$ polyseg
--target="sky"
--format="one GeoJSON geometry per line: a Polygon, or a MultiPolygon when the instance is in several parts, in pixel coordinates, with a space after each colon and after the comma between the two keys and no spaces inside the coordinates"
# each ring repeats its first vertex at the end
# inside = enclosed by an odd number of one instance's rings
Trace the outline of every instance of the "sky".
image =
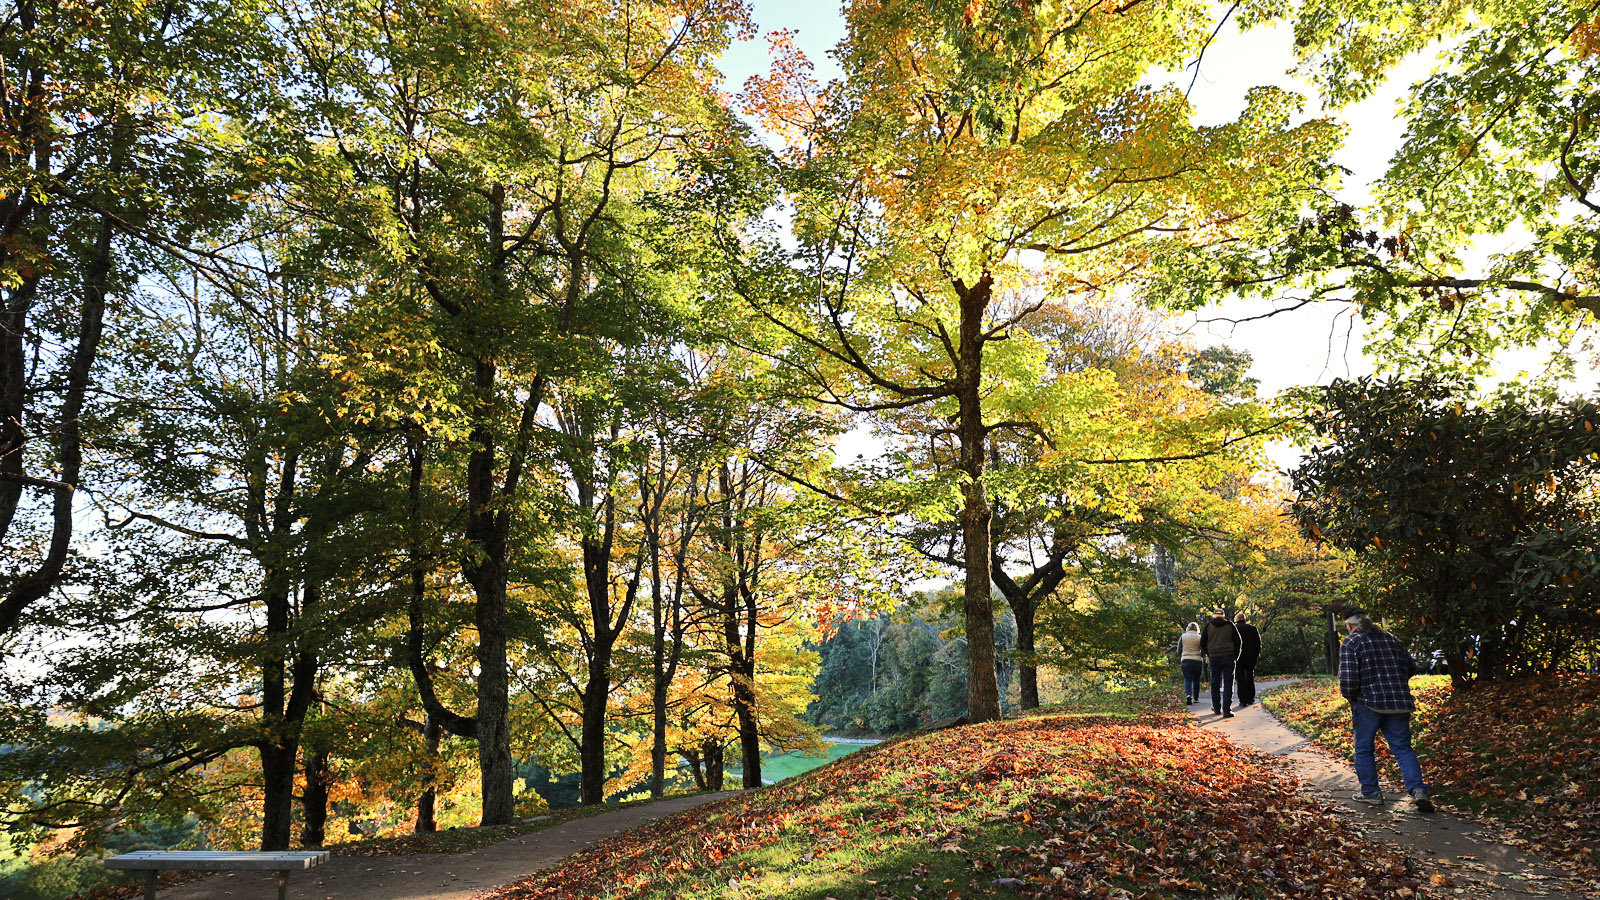
{"type": "MultiPolygon", "coordinates": [[[[1223,343],[1250,352],[1254,360],[1250,375],[1260,381],[1263,396],[1271,396],[1286,388],[1372,373],[1373,363],[1362,351],[1364,332],[1361,321],[1340,304],[1321,303],[1256,321],[1229,323],[1272,311],[1271,301],[1230,302],[1174,320],[1173,328],[1203,346],[1223,343]]],[[[1229,21],[1207,50],[1190,95],[1198,125],[1231,121],[1244,107],[1246,90],[1257,85],[1276,84],[1306,96],[1306,117],[1325,114],[1314,87],[1293,74],[1292,35],[1287,27],[1261,28],[1242,33],[1229,21]]],[[[1335,113],[1349,128],[1346,141],[1334,160],[1347,169],[1343,199],[1359,205],[1369,197],[1368,186],[1381,176],[1402,139],[1404,124],[1399,112],[1412,84],[1427,76],[1432,61],[1421,57],[1407,61],[1369,99],[1335,113]]],[[[820,81],[842,74],[827,53],[845,34],[840,7],[829,3],[753,0],[758,36],[733,45],[721,60],[728,90],[735,93],[748,77],[768,70],[767,33],[781,29],[795,32],[795,42],[813,63],[820,81]]],[[[1500,361],[1501,377],[1514,378],[1520,370],[1539,368],[1540,354],[1527,352],[1500,361]]],[[[1296,448],[1281,444],[1270,449],[1272,460],[1281,467],[1292,465],[1301,455],[1296,448]]],[[[1586,391],[1596,390],[1596,373],[1590,370],[1574,388],[1586,391]]],[[[1194,75],[1193,69],[1167,76],[1186,86],[1194,75]]],[[[1483,253],[1501,249],[1491,244],[1478,247],[1483,253]]]]}

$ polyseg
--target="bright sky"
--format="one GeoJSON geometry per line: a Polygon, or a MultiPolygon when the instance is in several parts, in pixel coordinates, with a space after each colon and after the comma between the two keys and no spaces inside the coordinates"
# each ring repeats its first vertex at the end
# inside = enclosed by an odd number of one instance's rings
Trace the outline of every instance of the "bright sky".
{"type": "MultiPolygon", "coordinates": [[[[1291,386],[1319,383],[1372,372],[1372,362],[1362,353],[1363,324],[1340,305],[1318,304],[1273,317],[1234,325],[1222,320],[1257,316],[1273,308],[1270,302],[1230,303],[1186,317],[1176,325],[1202,345],[1225,343],[1250,352],[1255,360],[1250,374],[1261,382],[1263,394],[1269,396],[1291,386]]],[[[1247,89],[1273,83],[1307,96],[1306,117],[1324,114],[1314,88],[1292,74],[1292,34],[1287,27],[1255,29],[1243,34],[1230,21],[1208,49],[1190,97],[1199,124],[1221,123],[1235,118],[1243,106],[1247,89]]],[[[1337,111],[1337,117],[1349,126],[1348,137],[1335,160],[1349,171],[1343,197],[1358,206],[1368,198],[1368,185],[1382,175],[1404,132],[1399,108],[1414,83],[1427,76],[1431,61],[1413,58],[1365,102],[1337,111]]],[[[734,45],[722,59],[728,90],[737,91],[747,77],[768,69],[766,33],[781,29],[795,31],[795,39],[824,80],[841,74],[827,53],[845,34],[839,6],[771,0],[752,0],[760,37],[734,45]]],[[[1525,353],[1501,362],[1502,377],[1514,378],[1520,369],[1540,367],[1538,354],[1525,353]]],[[[1280,465],[1292,465],[1300,453],[1285,446],[1274,449],[1273,458],[1280,465]]],[[[1596,372],[1591,369],[1575,388],[1588,391],[1596,390],[1596,372]]],[[[1194,74],[1193,69],[1171,76],[1186,86],[1194,74]]]]}

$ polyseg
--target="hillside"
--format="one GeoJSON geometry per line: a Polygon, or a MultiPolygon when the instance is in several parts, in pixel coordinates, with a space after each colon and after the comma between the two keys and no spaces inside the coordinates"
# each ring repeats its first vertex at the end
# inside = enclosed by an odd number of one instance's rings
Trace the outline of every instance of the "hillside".
{"type": "Polygon", "coordinates": [[[1011,896],[1167,898],[1224,895],[1249,887],[1260,897],[1406,897],[1420,890],[1397,855],[1376,847],[1293,791],[1275,762],[1235,747],[1216,734],[1197,729],[1165,696],[1128,694],[1107,710],[1050,710],[1026,718],[919,735],[872,747],[770,788],[711,804],[590,847],[563,864],[493,892],[493,900],[556,900],[560,898],[791,898],[795,900],[1011,896]]]}
{"type": "MultiPolygon", "coordinates": [[[[1600,875],[1600,688],[1600,675],[1569,674],[1481,684],[1456,693],[1445,676],[1413,678],[1412,687],[1418,706],[1414,719],[1414,744],[1436,800],[1447,807],[1482,820],[1510,825],[1521,833],[1510,841],[1564,862],[1591,877],[1600,875]]],[[[1288,725],[1332,752],[1350,758],[1349,711],[1332,678],[1312,679],[1265,696],[1264,705],[1288,725]]],[[[1393,763],[1379,740],[1379,761],[1393,774],[1393,763]]]]}

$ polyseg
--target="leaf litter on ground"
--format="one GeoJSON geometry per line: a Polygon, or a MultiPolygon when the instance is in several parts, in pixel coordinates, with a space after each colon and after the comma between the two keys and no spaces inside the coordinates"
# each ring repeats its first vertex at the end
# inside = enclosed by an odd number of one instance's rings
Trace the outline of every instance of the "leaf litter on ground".
{"type": "MultiPolygon", "coordinates": [[[[1600,882],[1600,674],[1565,673],[1478,684],[1457,693],[1445,676],[1421,676],[1411,682],[1418,707],[1413,720],[1413,742],[1435,799],[1449,810],[1490,825],[1506,826],[1505,842],[1536,853],[1592,882],[1600,882]]],[[[1332,678],[1307,679],[1263,696],[1265,705],[1285,724],[1336,755],[1351,758],[1349,709],[1332,678]]],[[[1381,771],[1390,783],[1399,783],[1398,771],[1380,739],[1378,749],[1381,771]]]]}
{"type": "Polygon", "coordinates": [[[1011,896],[1049,898],[1384,898],[1429,896],[1433,887],[1415,874],[1401,853],[1370,841],[1299,792],[1281,762],[1232,744],[1219,734],[1194,727],[1176,702],[1130,691],[1120,701],[1124,714],[1048,710],[1011,720],[920,734],[863,750],[797,778],[657,821],[583,850],[566,862],[490,893],[486,900],[783,898],[797,900],[1011,896]]]}

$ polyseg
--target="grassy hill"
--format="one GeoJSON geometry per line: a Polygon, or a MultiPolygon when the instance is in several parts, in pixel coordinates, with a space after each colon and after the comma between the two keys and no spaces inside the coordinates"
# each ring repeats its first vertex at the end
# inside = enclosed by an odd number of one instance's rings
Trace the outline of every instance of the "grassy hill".
{"type": "MultiPolygon", "coordinates": [[[[1511,840],[1568,864],[1592,878],[1600,874],[1600,696],[1600,674],[1565,674],[1478,685],[1456,693],[1445,676],[1414,677],[1412,687],[1417,703],[1413,741],[1436,801],[1482,820],[1509,824],[1522,833],[1511,840]]],[[[1266,694],[1263,703],[1288,725],[1337,755],[1351,757],[1349,709],[1332,678],[1319,678],[1266,694]]],[[[1379,740],[1379,759],[1391,783],[1399,784],[1398,774],[1379,740]]]]}
{"type": "Polygon", "coordinates": [[[1216,734],[1196,729],[1166,691],[1119,695],[1096,708],[1055,709],[1030,717],[909,737],[870,747],[771,787],[665,819],[585,850],[570,861],[495,892],[496,900],[556,900],[560,898],[792,898],[796,900],[1010,896],[1192,898],[1199,896],[1392,898],[1420,891],[1399,857],[1375,846],[1295,793],[1276,762],[1236,748],[1216,734]]]}

